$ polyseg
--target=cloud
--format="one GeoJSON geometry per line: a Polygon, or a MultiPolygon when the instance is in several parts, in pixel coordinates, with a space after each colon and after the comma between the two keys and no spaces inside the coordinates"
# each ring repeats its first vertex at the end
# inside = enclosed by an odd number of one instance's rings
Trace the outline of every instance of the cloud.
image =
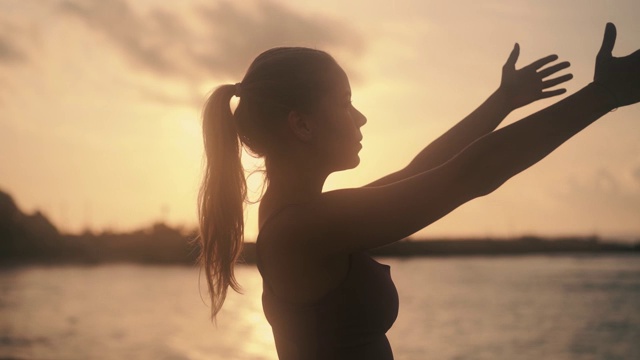
{"type": "Polygon", "coordinates": [[[11,40],[9,40],[5,34],[0,34],[0,63],[13,64],[26,62],[28,59],[25,53],[20,50],[11,40]]]}
{"type": "Polygon", "coordinates": [[[168,22],[169,15],[164,16],[152,15],[146,18],[135,13],[126,2],[119,0],[84,0],[82,1],[65,1],[60,4],[60,9],[63,13],[74,16],[84,21],[87,26],[103,34],[108,40],[114,44],[132,61],[137,65],[145,68],[153,72],[165,75],[186,75],[184,67],[172,54],[172,46],[181,34],[172,35],[173,27],[165,28],[161,27],[168,22]]]}
{"type": "Polygon", "coordinates": [[[12,63],[23,62],[27,60],[25,54],[18,49],[11,43],[5,38],[0,37],[0,62],[8,63],[12,63]]]}
{"type": "Polygon", "coordinates": [[[361,53],[365,47],[364,39],[346,24],[333,19],[300,14],[281,5],[267,1],[257,2],[255,12],[244,11],[226,1],[210,7],[200,7],[200,17],[210,26],[212,40],[202,54],[196,54],[196,59],[200,65],[210,68],[214,72],[226,75],[237,75],[242,73],[248,65],[247,61],[252,59],[261,52],[269,48],[277,46],[305,46],[330,50],[343,50],[355,54],[361,53]]]}
{"type": "Polygon", "coordinates": [[[153,73],[164,76],[170,75],[197,82],[204,76],[225,77],[240,77],[252,59],[259,53],[271,47],[286,45],[297,45],[339,50],[352,54],[359,54],[366,47],[363,38],[346,24],[330,18],[301,14],[282,5],[267,1],[256,1],[252,9],[241,8],[228,1],[221,1],[214,5],[200,5],[195,8],[195,14],[178,14],[155,8],[147,14],[136,13],[124,0],[67,0],[60,4],[61,13],[81,19],[86,26],[101,34],[114,45],[133,63],[153,73]]]}

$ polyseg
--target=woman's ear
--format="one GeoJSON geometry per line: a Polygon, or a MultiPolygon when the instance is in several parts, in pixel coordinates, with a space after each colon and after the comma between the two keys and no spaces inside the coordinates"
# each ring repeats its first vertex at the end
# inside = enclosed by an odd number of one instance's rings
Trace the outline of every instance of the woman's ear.
{"type": "Polygon", "coordinates": [[[291,110],[288,115],[287,121],[289,127],[297,139],[303,142],[308,142],[312,140],[313,136],[313,123],[310,117],[296,110],[291,110]]]}

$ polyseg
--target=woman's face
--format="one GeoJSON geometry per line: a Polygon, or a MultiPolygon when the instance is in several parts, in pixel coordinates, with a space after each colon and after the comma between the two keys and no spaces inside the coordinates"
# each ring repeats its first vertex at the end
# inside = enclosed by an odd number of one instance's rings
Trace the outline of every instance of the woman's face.
{"type": "Polygon", "coordinates": [[[319,160],[331,171],[339,171],[356,167],[360,161],[358,154],[362,147],[361,143],[362,135],[359,129],[367,122],[366,117],[355,108],[351,101],[351,88],[346,73],[338,65],[335,74],[331,74],[334,80],[329,92],[320,101],[319,105],[312,114],[315,129],[314,144],[316,148],[319,160]]]}

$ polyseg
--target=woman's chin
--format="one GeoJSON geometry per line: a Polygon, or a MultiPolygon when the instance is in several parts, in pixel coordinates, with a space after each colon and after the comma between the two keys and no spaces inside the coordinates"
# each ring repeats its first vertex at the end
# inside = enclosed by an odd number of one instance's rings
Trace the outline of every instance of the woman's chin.
{"type": "Polygon", "coordinates": [[[358,155],[355,155],[355,156],[348,160],[350,160],[350,161],[345,163],[342,169],[342,170],[346,170],[355,168],[359,165],[360,161],[360,159],[358,155]]]}
{"type": "Polygon", "coordinates": [[[332,171],[342,171],[352,169],[358,166],[361,160],[357,152],[353,152],[347,156],[340,156],[333,164],[332,168],[335,169],[332,171]]]}

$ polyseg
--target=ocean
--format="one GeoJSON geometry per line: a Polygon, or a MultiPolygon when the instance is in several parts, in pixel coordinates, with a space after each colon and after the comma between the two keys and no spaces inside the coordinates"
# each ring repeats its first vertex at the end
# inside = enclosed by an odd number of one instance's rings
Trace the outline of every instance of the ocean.
{"type": "MultiPolygon", "coordinates": [[[[396,359],[640,359],[640,255],[567,255],[549,256],[445,257],[399,259],[383,258],[378,260],[389,265],[400,296],[400,311],[397,321],[388,334],[396,359]]],[[[0,359],[157,359],[161,360],[240,359],[277,359],[271,331],[261,309],[261,279],[255,267],[239,266],[236,272],[245,294],[230,293],[216,325],[210,322],[205,278],[195,267],[110,264],[90,266],[29,266],[1,269],[0,274],[0,359]]]]}

